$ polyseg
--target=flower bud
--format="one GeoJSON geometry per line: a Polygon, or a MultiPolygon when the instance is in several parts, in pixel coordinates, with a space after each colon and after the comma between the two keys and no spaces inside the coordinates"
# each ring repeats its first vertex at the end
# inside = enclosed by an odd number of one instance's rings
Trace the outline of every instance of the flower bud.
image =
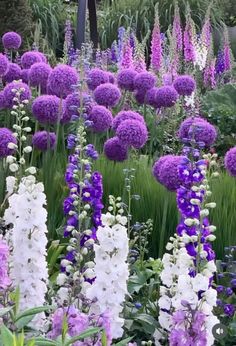
{"type": "Polygon", "coordinates": [[[29,153],[32,152],[32,147],[30,146],[28,146],[23,149],[23,150],[25,153],[29,153]]]}
{"type": "Polygon", "coordinates": [[[7,146],[9,149],[16,149],[17,147],[17,145],[15,143],[9,142],[7,146]]]}
{"type": "Polygon", "coordinates": [[[209,241],[215,241],[216,237],[216,236],[212,234],[210,235],[205,238],[209,241]]]}
{"type": "Polygon", "coordinates": [[[14,163],[13,163],[11,164],[10,164],[9,168],[11,172],[15,172],[18,171],[19,167],[18,164],[14,163]]]}
{"type": "Polygon", "coordinates": [[[219,177],[219,173],[217,172],[213,172],[212,175],[212,177],[216,178],[219,177]]]}
{"type": "Polygon", "coordinates": [[[210,202],[212,203],[207,203],[206,206],[208,208],[215,208],[216,207],[216,203],[214,202],[210,202]]]}
{"type": "Polygon", "coordinates": [[[204,209],[200,211],[200,215],[201,217],[205,217],[209,215],[209,210],[208,209],[204,209]]]}
{"type": "Polygon", "coordinates": [[[16,161],[16,158],[13,156],[9,155],[8,157],[7,155],[6,161],[9,165],[10,164],[16,161]]]}

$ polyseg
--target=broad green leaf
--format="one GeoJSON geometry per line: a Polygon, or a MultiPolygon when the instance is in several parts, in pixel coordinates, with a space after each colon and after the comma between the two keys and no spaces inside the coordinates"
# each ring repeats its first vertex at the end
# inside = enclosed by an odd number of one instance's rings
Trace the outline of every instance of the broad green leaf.
{"type": "Polygon", "coordinates": [[[1,308],[0,311],[0,317],[4,316],[6,314],[10,311],[13,310],[13,306],[10,307],[5,308],[1,308]]]}
{"type": "Polygon", "coordinates": [[[134,337],[130,337],[128,338],[127,338],[123,340],[121,340],[121,341],[117,343],[112,345],[113,346],[126,346],[128,342],[132,340],[133,338],[134,337]]]}
{"type": "Polygon", "coordinates": [[[14,336],[10,330],[4,325],[2,325],[0,330],[1,336],[1,340],[4,346],[13,345],[14,345],[14,336]]]}
{"type": "Polygon", "coordinates": [[[50,306],[40,306],[42,307],[38,307],[30,309],[29,309],[17,315],[15,319],[15,322],[24,317],[35,315],[39,313],[47,311],[53,308],[50,306]]]}
{"type": "Polygon", "coordinates": [[[89,329],[77,336],[70,339],[69,341],[65,343],[65,346],[68,346],[72,344],[77,341],[84,339],[85,339],[99,333],[102,329],[100,328],[91,328],[89,329]]]}
{"type": "Polygon", "coordinates": [[[18,330],[20,330],[29,324],[29,322],[31,322],[34,317],[34,315],[30,315],[28,316],[22,317],[15,322],[15,324],[18,330]]]}
{"type": "Polygon", "coordinates": [[[34,341],[36,343],[33,345],[38,346],[57,346],[57,341],[52,340],[41,337],[35,337],[35,338],[30,340],[30,342],[34,341]]]}
{"type": "Polygon", "coordinates": [[[103,330],[101,339],[102,345],[103,346],[107,346],[107,337],[105,331],[104,332],[103,330]]]}

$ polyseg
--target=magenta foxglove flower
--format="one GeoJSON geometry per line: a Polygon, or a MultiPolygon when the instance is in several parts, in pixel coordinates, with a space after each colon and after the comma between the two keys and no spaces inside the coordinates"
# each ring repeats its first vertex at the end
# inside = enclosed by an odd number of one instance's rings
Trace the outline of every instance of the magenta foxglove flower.
{"type": "Polygon", "coordinates": [[[154,26],[152,34],[151,47],[151,65],[152,69],[156,72],[160,70],[162,62],[162,42],[160,30],[159,16],[158,11],[156,13],[154,26]]]}

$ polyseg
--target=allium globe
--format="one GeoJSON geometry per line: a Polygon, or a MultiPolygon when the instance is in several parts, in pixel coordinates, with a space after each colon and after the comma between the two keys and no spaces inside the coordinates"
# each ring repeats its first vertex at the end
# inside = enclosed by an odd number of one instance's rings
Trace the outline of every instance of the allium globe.
{"type": "Polygon", "coordinates": [[[29,68],[28,79],[29,81],[31,86],[38,87],[40,87],[43,92],[45,92],[46,91],[48,78],[52,70],[52,68],[47,64],[43,62],[39,62],[41,63],[36,63],[32,65],[30,69],[29,68]]]}
{"type": "Polygon", "coordinates": [[[22,82],[15,81],[6,85],[4,89],[3,89],[5,101],[6,108],[11,108],[14,104],[15,92],[12,90],[17,90],[20,92],[20,96],[19,98],[21,101],[26,100],[30,100],[32,96],[31,91],[27,84],[26,84],[22,82]]]}
{"type": "Polygon", "coordinates": [[[140,104],[140,105],[145,103],[146,91],[138,90],[134,92],[134,97],[137,103],[140,104]]]}
{"type": "Polygon", "coordinates": [[[236,177],[236,147],[233,147],[226,153],[224,161],[225,167],[229,174],[232,176],[236,177]]]}
{"type": "Polygon", "coordinates": [[[145,101],[146,99],[146,104],[147,104],[155,108],[159,107],[158,106],[158,105],[156,101],[156,95],[158,88],[156,87],[154,87],[152,88],[147,91],[145,101]]]}
{"type": "Polygon", "coordinates": [[[29,69],[22,69],[21,72],[21,80],[25,83],[27,84],[29,81],[29,69]]]}
{"type": "Polygon", "coordinates": [[[67,65],[61,64],[59,64],[54,68],[49,76],[48,81],[48,86],[50,90],[51,93],[59,97],[65,98],[68,95],[73,91],[72,89],[73,85],[76,85],[78,81],[78,77],[77,73],[75,69],[67,65]]]}
{"type": "Polygon", "coordinates": [[[12,131],[7,128],[0,128],[0,158],[3,158],[9,156],[7,155],[12,155],[15,151],[14,149],[10,149],[8,148],[8,144],[11,143],[17,144],[17,141],[12,131]]]}
{"type": "Polygon", "coordinates": [[[162,86],[156,90],[156,98],[155,96],[156,103],[156,107],[159,108],[163,107],[166,108],[174,106],[178,98],[178,94],[176,90],[171,86],[162,86]]]}
{"type": "Polygon", "coordinates": [[[146,91],[154,87],[156,82],[156,76],[149,72],[140,72],[142,73],[138,73],[134,79],[134,85],[135,89],[142,90],[142,91],[146,91]]]}
{"type": "Polygon", "coordinates": [[[5,98],[4,93],[2,90],[0,93],[0,110],[5,108],[6,106],[5,98]]]}
{"type": "Polygon", "coordinates": [[[109,76],[107,73],[107,72],[97,68],[94,68],[88,73],[87,78],[87,84],[89,89],[91,90],[95,90],[99,85],[110,82],[109,80],[109,76]]]}
{"type": "Polygon", "coordinates": [[[143,147],[147,141],[148,137],[148,132],[147,128],[145,124],[139,121],[135,120],[130,120],[128,119],[121,123],[117,129],[116,134],[120,141],[126,145],[131,146],[132,146],[136,149],[139,149],[143,147]]]}
{"type": "Polygon", "coordinates": [[[176,191],[181,185],[181,180],[179,174],[179,166],[182,162],[184,158],[184,156],[167,155],[169,156],[165,158],[160,165],[159,170],[159,172],[157,166],[156,167],[156,173],[155,177],[158,177],[158,181],[163,185],[169,190],[172,191],[176,191]]]}
{"type": "Polygon", "coordinates": [[[40,55],[37,51],[28,51],[24,53],[21,58],[21,65],[23,69],[29,69],[33,64],[37,63],[42,62],[42,59],[40,55]]]}
{"type": "Polygon", "coordinates": [[[41,52],[37,51],[37,52],[41,58],[41,61],[45,63],[47,63],[47,57],[41,52]]]}
{"type": "Polygon", "coordinates": [[[119,139],[118,137],[114,137],[107,140],[104,145],[104,152],[106,156],[109,160],[121,162],[127,159],[128,157],[128,150],[127,146],[122,143],[119,139]]]}
{"type": "Polygon", "coordinates": [[[131,119],[139,121],[145,124],[144,117],[137,112],[131,111],[120,111],[115,117],[113,120],[113,122],[112,127],[114,131],[116,131],[119,125],[126,120],[131,119]]]}
{"type": "Polygon", "coordinates": [[[182,140],[194,140],[197,142],[202,143],[207,147],[211,146],[215,141],[217,137],[217,132],[214,126],[204,119],[199,117],[190,117],[192,118],[188,118],[181,123],[178,133],[179,138],[182,140]]]}
{"type": "Polygon", "coordinates": [[[33,101],[32,108],[32,112],[35,117],[40,123],[45,124],[56,124],[60,116],[60,109],[61,101],[57,96],[51,95],[43,95],[38,97],[33,101]]]}
{"type": "Polygon", "coordinates": [[[100,105],[102,105],[108,107],[112,107],[116,106],[119,102],[121,97],[121,93],[118,87],[110,83],[104,83],[106,84],[102,84],[97,87],[94,92],[94,98],[96,102],[100,105]]]}
{"type": "Polygon", "coordinates": [[[15,80],[17,80],[21,79],[21,69],[18,64],[13,63],[9,63],[7,72],[6,73],[3,78],[4,82],[5,82],[9,83],[15,80]]]}
{"type": "Polygon", "coordinates": [[[187,75],[181,75],[183,76],[178,76],[174,81],[173,85],[179,95],[188,96],[189,96],[192,94],[196,87],[196,83],[194,79],[191,76],[187,75]]]}
{"type": "Polygon", "coordinates": [[[35,133],[32,138],[32,145],[36,148],[41,151],[45,151],[48,149],[53,149],[55,148],[56,140],[56,134],[52,132],[48,133],[47,131],[39,131],[35,133]]]}
{"type": "Polygon", "coordinates": [[[0,77],[4,76],[7,72],[9,64],[9,62],[6,56],[0,53],[0,77]]]}
{"type": "Polygon", "coordinates": [[[160,157],[154,164],[152,170],[153,175],[158,182],[162,183],[160,179],[160,170],[162,166],[165,162],[168,159],[174,156],[172,155],[167,155],[160,157]]]}
{"type": "Polygon", "coordinates": [[[137,74],[137,73],[134,69],[131,68],[120,70],[117,76],[117,80],[118,86],[122,89],[129,91],[134,91],[134,80],[137,74]]]}
{"type": "Polygon", "coordinates": [[[111,127],[113,119],[112,114],[108,109],[103,106],[95,105],[97,106],[94,106],[89,114],[89,115],[88,119],[93,122],[91,129],[95,132],[100,133],[98,132],[103,132],[107,130],[111,127]]]}
{"type": "Polygon", "coordinates": [[[18,33],[14,32],[6,32],[2,37],[2,42],[5,49],[10,50],[16,50],[20,48],[22,41],[21,37],[18,33]]]}

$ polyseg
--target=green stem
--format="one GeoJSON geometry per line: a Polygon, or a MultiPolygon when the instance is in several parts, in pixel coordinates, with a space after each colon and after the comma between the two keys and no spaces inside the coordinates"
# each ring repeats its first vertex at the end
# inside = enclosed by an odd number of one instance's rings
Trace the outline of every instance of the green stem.
{"type": "Polygon", "coordinates": [[[163,213],[162,222],[160,237],[159,252],[159,257],[162,257],[163,253],[164,242],[164,238],[166,233],[166,224],[168,208],[168,198],[166,197],[165,196],[164,203],[163,213]]]}

